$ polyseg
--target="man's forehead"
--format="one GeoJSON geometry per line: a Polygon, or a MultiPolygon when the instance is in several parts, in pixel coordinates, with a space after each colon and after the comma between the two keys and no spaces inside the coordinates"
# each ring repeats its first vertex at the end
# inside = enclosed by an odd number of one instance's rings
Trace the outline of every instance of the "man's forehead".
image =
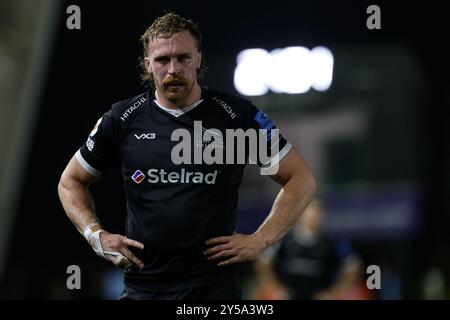
{"type": "Polygon", "coordinates": [[[196,45],[194,37],[187,31],[183,31],[174,34],[170,36],[163,34],[160,35],[149,43],[149,47],[150,51],[173,50],[196,50],[196,45]]]}

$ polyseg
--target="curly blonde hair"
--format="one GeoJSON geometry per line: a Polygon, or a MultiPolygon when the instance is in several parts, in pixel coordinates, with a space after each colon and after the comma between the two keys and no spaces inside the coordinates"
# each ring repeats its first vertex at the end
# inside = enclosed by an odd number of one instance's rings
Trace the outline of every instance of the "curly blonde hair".
{"type": "MultiPolygon", "coordinates": [[[[144,60],[148,55],[148,45],[154,40],[161,37],[167,39],[173,36],[174,34],[188,30],[195,40],[199,54],[202,52],[202,37],[198,25],[192,21],[184,18],[172,12],[163,15],[155,19],[151,26],[147,28],[144,34],[140,38],[140,43],[142,44],[143,54],[139,61],[141,80],[144,85],[154,87],[154,81],[153,74],[148,72],[145,66],[144,60]]],[[[203,57],[202,59],[201,66],[197,70],[197,78],[200,79],[203,75],[206,69],[203,57]]]]}

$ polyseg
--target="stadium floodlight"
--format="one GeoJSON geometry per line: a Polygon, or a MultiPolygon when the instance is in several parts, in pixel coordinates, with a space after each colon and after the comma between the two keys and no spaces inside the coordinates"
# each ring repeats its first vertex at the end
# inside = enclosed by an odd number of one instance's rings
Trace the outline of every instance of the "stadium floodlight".
{"type": "Polygon", "coordinates": [[[280,92],[292,94],[305,93],[310,89],[312,84],[311,67],[311,55],[309,49],[302,47],[290,47],[282,49],[276,49],[271,52],[270,78],[267,84],[270,89],[275,92],[280,92]]]}
{"type": "Polygon", "coordinates": [[[328,48],[319,46],[312,49],[311,52],[311,62],[312,70],[315,70],[312,74],[313,79],[312,86],[315,90],[320,91],[324,91],[328,90],[331,85],[333,76],[333,70],[334,60],[332,52],[328,48]]]}
{"type": "Polygon", "coordinates": [[[259,95],[264,95],[268,90],[266,85],[267,79],[265,78],[269,76],[267,66],[270,65],[271,56],[265,49],[248,49],[239,53],[237,57],[237,62],[238,64],[235,70],[234,77],[234,84],[237,91],[244,95],[250,96],[259,95]]]}
{"type": "Polygon", "coordinates": [[[237,57],[237,65],[234,75],[234,84],[237,91],[242,94],[248,96],[263,95],[267,93],[269,89],[276,93],[300,94],[309,91],[311,87],[318,91],[326,91],[331,85],[333,74],[334,57],[330,50],[324,47],[317,47],[310,50],[306,47],[297,46],[280,49],[274,49],[270,53],[264,49],[257,48],[251,49],[247,49],[239,53],[237,57]]]}

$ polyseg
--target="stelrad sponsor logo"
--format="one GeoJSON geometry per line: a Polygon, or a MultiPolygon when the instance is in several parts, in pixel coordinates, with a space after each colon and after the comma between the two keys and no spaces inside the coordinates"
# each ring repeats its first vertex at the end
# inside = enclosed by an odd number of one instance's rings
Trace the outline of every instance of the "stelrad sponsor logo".
{"type": "Polygon", "coordinates": [[[132,177],[133,181],[138,184],[142,182],[145,177],[145,176],[140,170],[136,170],[132,177]]]}
{"type": "MultiPolygon", "coordinates": [[[[164,169],[153,169],[148,169],[147,175],[148,179],[146,180],[150,183],[164,183],[162,184],[170,183],[177,184],[181,183],[208,184],[215,184],[220,170],[215,170],[208,173],[187,171],[183,168],[179,171],[167,171],[164,169]]],[[[141,183],[145,176],[140,170],[136,170],[132,177],[133,181],[138,184],[141,183]]]]}

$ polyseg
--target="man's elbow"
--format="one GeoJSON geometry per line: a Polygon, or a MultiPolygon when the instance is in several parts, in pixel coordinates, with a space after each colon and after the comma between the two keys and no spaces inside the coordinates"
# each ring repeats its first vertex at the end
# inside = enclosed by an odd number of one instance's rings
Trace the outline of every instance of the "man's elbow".
{"type": "Polygon", "coordinates": [[[57,190],[60,197],[60,199],[64,191],[67,191],[69,188],[70,182],[68,181],[69,179],[66,173],[64,172],[63,172],[60,177],[57,187],[57,190]]]}
{"type": "Polygon", "coordinates": [[[302,175],[301,183],[304,197],[307,198],[308,202],[312,200],[315,196],[317,189],[317,184],[315,179],[312,173],[309,170],[302,175]]]}
{"type": "Polygon", "coordinates": [[[307,180],[306,184],[308,189],[308,194],[310,195],[311,199],[313,199],[316,193],[317,189],[317,184],[315,179],[311,172],[309,172],[307,176],[307,180]]]}
{"type": "Polygon", "coordinates": [[[67,168],[66,168],[61,175],[59,181],[57,189],[60,196],[60,197],[65,193],[69,192],[75,188],[76,186],[81,184],[81,183],[73,173],[72,171],[67,168]]]}

